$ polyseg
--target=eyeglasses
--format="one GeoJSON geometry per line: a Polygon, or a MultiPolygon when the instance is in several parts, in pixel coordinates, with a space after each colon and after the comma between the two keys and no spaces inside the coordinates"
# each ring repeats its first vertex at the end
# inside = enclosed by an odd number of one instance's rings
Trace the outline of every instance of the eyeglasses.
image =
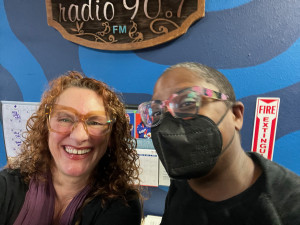
{"type": "Polygon", "coordinates": [[[75,128],[79,122],[82,122],[85,130],[89,135],[94,136],[101,136],[106,134],[110,131],[112,123],[114,122],[114,119],[108,119],[104,111],[92,111],[84,115],[81,114],[76,110],[74,108],[56,104],[52,106],[46,106],[45,111],[48,117],[47,121],[49,130],[53,132],[64,134],[70,134],[75,128]]]}
{"type": "Polygon", "coordinates": [[[214,91],[210,89],[204,88],[197,86],[187,88],[180,91],[171,95],[168,99],[163,101],[158,100],[148,101],[150,102],[145,102],[139,105],[138,110],[141,116],[142,120],[147,127],[154,127],[160,124],[162,118],[165,111],[169,111],[173,117],[178,118],[188,118],[193,117],[197,114],[202,102],[202,96],[207,97],[218,100],[222,100],[224,101],[229,100],[229,96],[219,92],[214,91]]]}

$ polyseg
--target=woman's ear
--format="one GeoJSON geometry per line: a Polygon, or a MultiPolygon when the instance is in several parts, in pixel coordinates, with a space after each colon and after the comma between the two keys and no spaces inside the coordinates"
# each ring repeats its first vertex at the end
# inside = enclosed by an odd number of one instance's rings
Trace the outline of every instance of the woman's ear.
{"type": "Polygon", "coordinates": [[[234,118],[235,128],[239,131],[241,130],[243,123],[244,110],[244,106],[242,102],[238,101],[234,103],[232,107],[233,115],[234,113],[234,118]]]}

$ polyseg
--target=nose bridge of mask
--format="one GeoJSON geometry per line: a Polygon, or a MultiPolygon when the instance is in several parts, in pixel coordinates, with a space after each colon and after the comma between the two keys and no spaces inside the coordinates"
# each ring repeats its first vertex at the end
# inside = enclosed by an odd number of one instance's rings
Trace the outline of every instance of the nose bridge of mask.
{"type": "MultiPolygon", "coordinates": [[[[208,117],[201,115],[197,115],[197,117],[203,117],[213,125],[213,126],[218,127],[222,122],[231,108],[232,107],[228,106],[227,105],[226,110],[217,123],[216,123],[211,119],[208,117]]],[[[189,120],[193,121],[193,118],[189,119],[174,118],[171,114],[171,113],[167,111],[167,112],[164,113],[162,118],[161,119],[160,123],[163,123],[163,120],[166,118],[174,119],[179,123],[189,123],[189,120]]],[[[221,141],[222,143],[223,139],[222,134],[220,132],[218,128],[218,132],[220,133],[221,141]]],[[[195,124],[191,123],[192,126],[198,126],[195,124]]],[[[161,124],[160,125],[161,127],[161,124]]]]}

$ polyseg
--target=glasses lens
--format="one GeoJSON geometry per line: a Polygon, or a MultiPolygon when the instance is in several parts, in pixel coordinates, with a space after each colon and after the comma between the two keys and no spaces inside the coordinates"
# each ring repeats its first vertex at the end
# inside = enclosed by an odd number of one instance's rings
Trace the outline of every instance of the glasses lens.
{"type": "Polygon", "coordinates": [[[50,128],[54,131],[61,133],[67,133],[71,132],[74,124],[76,120],[76,116],[73,114],[69,112],[62,110],[53,110],[50,116],[49,122],[50,128]]]}
{"type": "Polygon", "coordinates": [[[110,125],[111,123],[112,122],[105,117],[101,116],[95,116],[97,115],[89,117],[86,121],[86,124],[89,134],[95,136],[100,136],[109,132],[111,127],[110,125]]]}
{"type": "Polygon", "coordinates": [[[196,114],[200,106],[201,102],[201,96],[196,92],[192,90],[184,90],[172,98],[169,103],[169,106],[172,110],[175,117],[180,118],[185,118],[193,116],[196,114]]]}
{"type": "Polygon", "coordinates": [[[162,107],[161,101],[159,101],[155,100],[157,101],[152,101],[144,103],[139,106],[139,111],[142,120],[147,127],[151,127],[156,126],[159,122],[161,118],[163,110],[162,107]]]}

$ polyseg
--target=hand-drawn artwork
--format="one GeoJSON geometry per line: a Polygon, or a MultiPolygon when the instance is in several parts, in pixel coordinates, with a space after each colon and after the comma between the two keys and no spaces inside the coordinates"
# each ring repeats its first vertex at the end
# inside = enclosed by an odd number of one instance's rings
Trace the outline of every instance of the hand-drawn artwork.
{"type": "Polygon", "coordinates": [[[24,131],[26,131],[26,125],[27,121],[31,115],[35,112],[38,106],[38,103],[12,102],[14,101],[2,101],[2,108],[3,126],[5,146],[6,150],[6,154],[8,158],[16,156],[20,149],[20,147],[24,139],[24,131]]]}

